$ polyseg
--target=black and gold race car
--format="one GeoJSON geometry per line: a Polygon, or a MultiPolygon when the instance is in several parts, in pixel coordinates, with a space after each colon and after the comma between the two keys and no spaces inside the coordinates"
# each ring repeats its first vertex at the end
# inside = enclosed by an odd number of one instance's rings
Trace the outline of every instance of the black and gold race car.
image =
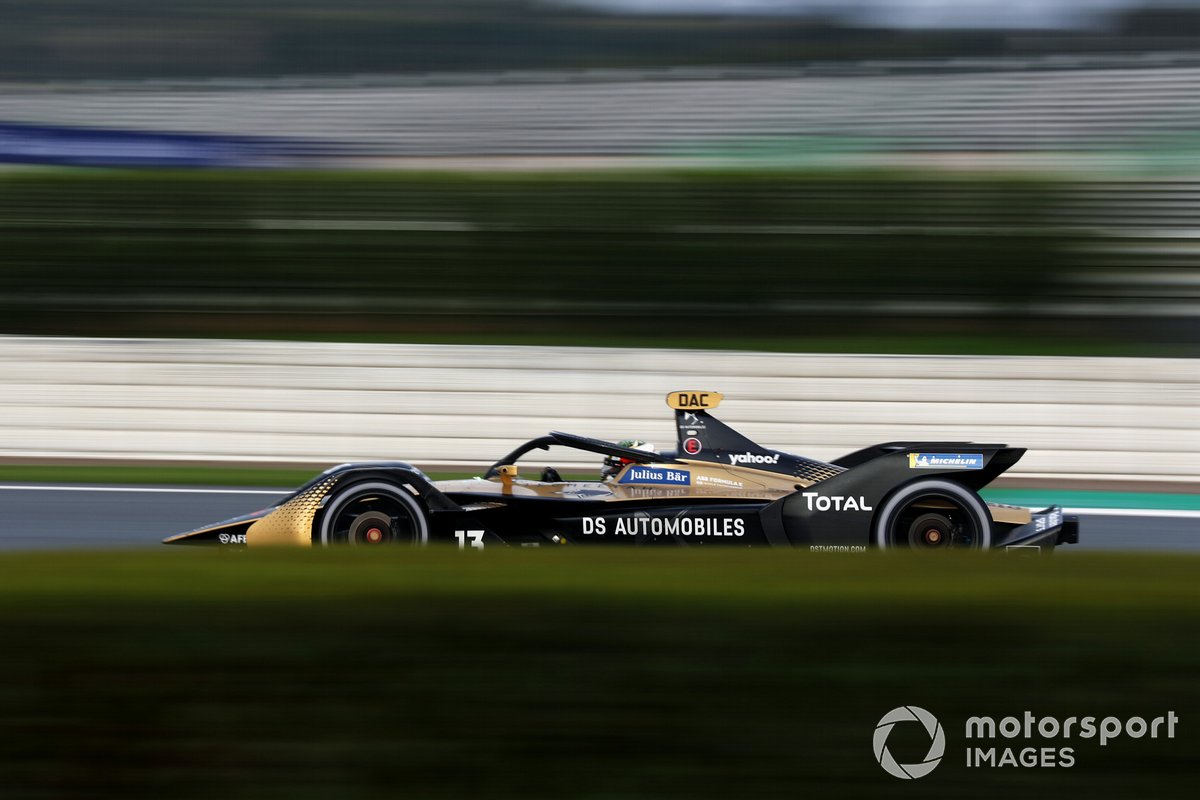
{"type": "Polygon", "coordinates": [[[494,463],[480,479],[432,481],[416,467],[400,462],[350,463],[329,469],[270,508],[166,539],[166,543],[319,546],[346,544],[363,546],[455,544],[459,547],[591,545],[776,546],[835,552],[864,552],[872,548],[924,550],[1010,548],[1049,548],[1078,541],[1078,523],[1055,506],[1040,510],[984,502],[977,492],[1018,461],[1026,450],[999,444],[956,442],[891,442],[856,451],[827,463],[759,446],[710,415],[723,397],[717,392],[677,391],[667,395],[677,426],[677,450],[659,453],[557,431],[531,440],[494,463]],[[518,461],[556,446],[602,455],[613,468],[603,480],[569,482],[548,466],[534,480],[520,477],[518,461]]]}

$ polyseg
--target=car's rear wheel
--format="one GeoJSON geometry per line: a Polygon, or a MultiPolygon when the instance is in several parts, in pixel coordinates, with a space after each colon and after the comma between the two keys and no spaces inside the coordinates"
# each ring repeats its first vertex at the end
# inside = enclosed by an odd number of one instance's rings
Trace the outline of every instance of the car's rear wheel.
{"type": "Polygon", "coordinates": [[[875,517],[874,530],[876,545],[884,549],[908,549],[926,552],[956,549],[988,549],[991,545],[991,517],[985,505],[976,493],[958,484],[946,480],[928,479],[914,482],[900,489],[887,500],[875,517]]]}
{"type": "Polygon", "coordinates": [[[383,482],[369,482],[348,487],[330,499],[322,517],[315,543],[325,546],[348,544],[354,546],[419,545],[427,543],[428,537],[428,526],[425,513],[417,499],[403,487],[383,482]]]}

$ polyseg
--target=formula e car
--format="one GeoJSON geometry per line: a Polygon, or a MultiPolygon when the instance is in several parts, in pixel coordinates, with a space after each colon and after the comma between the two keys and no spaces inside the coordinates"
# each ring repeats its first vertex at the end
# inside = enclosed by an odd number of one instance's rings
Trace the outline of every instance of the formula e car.
{"type": "Polygon", "coordinates": [[[890,442],[862,449],[827,463],[757,445],[710,414],[724,398],[717,392],[675,391],[666,398],[676,417],[677,449],[658,453],[558,431],[530,440],[494,463],[481,478],[432,482],[421,470],[402,462],[350,463],[329,469],[270,508],[166,539],[166,543],[303,546],[424,544],[442,542],[460,547],[576,545],[779,546],[838,552],[864,552],[871,548],[925,550],[1012,548],[1048,549],[1078,540],[1078,522],[1056,506],[1040,510],[984,502],[977,492],[1018,461],[1026,450],[1003,445],[960,442],[890,442]],[[614,468],[605,480],[564,481],[552,466],[542,469],[537,480],[521,478],[518,461],[557,445],[605,457],[614,468]]]}

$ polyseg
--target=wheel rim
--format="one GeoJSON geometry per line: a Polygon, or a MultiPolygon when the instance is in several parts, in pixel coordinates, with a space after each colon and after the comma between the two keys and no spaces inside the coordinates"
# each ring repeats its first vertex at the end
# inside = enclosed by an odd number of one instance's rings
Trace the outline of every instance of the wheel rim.
{"type": "Polygon", "coordinates": [[[900,487],[887,498],[873,519],[872,532],[876,545],[883,549],[989,549],[992,545],[992,520],[986,504],[969,488],[943,478],[929,478],[910,482],[900,487]],[[938,541],[934,542],[924,536],[932,529],[939,532],[938,541]],[[918,537],[916,547],[911,547],[910,538],[914,535],[918,537]],[[948,538],[941,538],[942,533],[948,534],[948,538]]]}
{"type": "Polygon", "coordinates": [[[374,547],[423,543],[427,534],[424,520],[414,501],[391,492],[372,489],[364,489],[334,503],[322,527],[322,544],[374,547]]]}
{"type": "Polygon", "coordinates": [[[915,491],[889,511],[880,544],[892,548],[931,551],[987,548],[990,537],[985,529],[986,520],[982,519],[977,508],[965,498],[952,491],[942,491],[931,488],[924,491],[915,491]]]}
{"type": "Polygon", "coordinates": [[[955,520],[949,515],[937,513],[923,513],[909,523],[906,534],[908,545],[914,549],[947,549],[954,546],[956,541],[956,529],[955,520]]]}

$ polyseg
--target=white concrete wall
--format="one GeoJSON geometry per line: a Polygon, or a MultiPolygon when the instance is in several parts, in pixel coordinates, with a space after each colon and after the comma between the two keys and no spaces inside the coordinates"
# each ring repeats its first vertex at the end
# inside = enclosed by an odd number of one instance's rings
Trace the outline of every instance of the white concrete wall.
{"type": "Polygon", "coordinates": [[[72,339],[0,337],[0,457],[296,462],[332,463],[359,459],[399,458],[421,465],[476,465],[489,462],[523,440],[557,429],[608,439],[642,437],[665,449],[674,446],[672,417],[662,398],[672,388],[713,389],[727,394],[719,416],[762,444],[825,459],[880,441],[902,439],[999,441],[1031,449],[1011,474],[1174,480],[1200,480],[1200,361],[1183,359],[873,356],[539,347],[406,345],[243,341],[72,339]]]}

